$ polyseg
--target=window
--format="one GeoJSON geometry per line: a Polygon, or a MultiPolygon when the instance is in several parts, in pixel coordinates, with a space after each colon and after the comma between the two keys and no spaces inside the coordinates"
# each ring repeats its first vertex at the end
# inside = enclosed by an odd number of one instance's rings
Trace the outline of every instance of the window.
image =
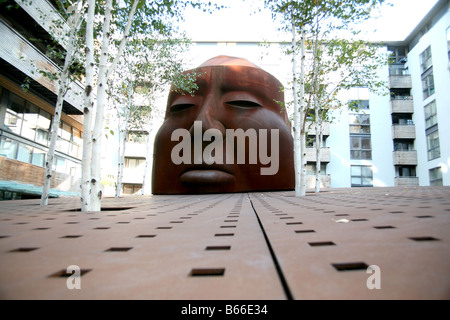
{"type": "Polygon", "coordinates": [[[439,134],[436,126],[433,127],[434,130],[426,130],[431,132],[427,132],[427,141],[428,159],[429,161],[440,157],[439,135],[439,134]]]}
{"type": "Polygon", "coordinates": [[[142,184],[124,184],[123,187],[123,193],[126,194],[133,194],[141,191],[142,187],[142,184]]]}
{"type": "Polygon", "coordinates": [[[364,159],[366,160],[371,159],[371,147],[370,124],[370,115],[366,114],[349,114],[350,134],[350,145],[351,159],[364,159]]]}
{"type": "Polygon", "coordinates": [[[373,186],[373,175],[371,166],[351,166],[351,186],[354,187],[369,187],[373,186]]]}
{"type": "Polygon", "coordinates": [[[29,163],[43,167],[46,155],[45,151],[13,140],[8,138],[3,137],[0,144],[0,156],[4,156],[11,159],[18,160],[24,162],[29,163]]]}
{"type": "Polygon", "coordinates": [[[23,112],[25,100],[14,94],[9,93],[9,98],[6,112],[4,125],[6,129],[20,136],[22,126],[23,116],[23,112]]]}
{"type": "Polygon", "coordinates": [[[25,106],[25,108],[23,118],[22,133],[20,134],[24,137],[34,141],[35,139],[36,134],[37,124],[39,113],[39,108],[36,106],[32,104],[27,102],[25,106]]]}
{"type": "Polygon", "coordinates": [[[394,151],[413,151],[414,149],[414,140],[408,139],[395,139],[394,142],[394,151]]]}
{"type": "Polygon", "coordinates": [[[370,134],[370,115],[366,114],[350,114],[349,116],[350,130],[350,134],[370,134]]]}
{"type": "Polygon", "coordinates": [[[145,163],[145,158],[125,158],[125,168],[134,169],[135,169],[141,166],[145,163]]]}
{"type": "Polygon", "coordinates": [[[51,123],[51,114],[48,112],[42,109],[40,109],[38,118],[36,126],[36,134],[35,141],[39,143],[44,145],[48,145],[49,141],[49,135],[51,123]]]}
{"type": "Polygon", "coordinates": [[[442,172],[441,167],[437,167],[437,168],[430,169],[429,172],[430,185],[433,186],[443,186],[442,172]]]}
{"type": "Polygon", "coordinates": [[[371,158],[371,140],[369,135],[369,137],[365,136],[351,136],[350,139],[350,144],[351,159],[357,159],[370,160],[371,158]]]}
{"type": "Polygon", "coordinates": [[[432,59],[431,50],[431,46],[428,47],[428,48],[424,50],[425,51],[420,54],[420,61],[421,73],[425,72],[426,70],[432,66],[432,59]]]}
{"type": "Polygon", "coordinates": [[[35,165],[43,167],[46,155],[46,153],[42,150],[35,148],[34,147],[33,151],[31,163],[35,165]]]}
{"type": "Polygon", "coordinates": [[[137,143],[142,144],[146,144],[148,136],[148,134],[147,132],[139,131],[129,131],[128,134],[127,138],[127,142],[137,143]]]}
{"type": "Polygon", "coordinates": [[[425,106],[424,110],[425,112],[425,117],[426,127],[427,129],[437,124],[437,114],[436,105],[435,101],[432,101],[432,102],[425,106]]]}
{"type": "Polygon", "coordinates": [[[395,125],[413,125],[414,123],[412,119],[412,114],[407,114],[409,113],[404,114],[400,114],[392,114],[392,123],[395,125]]]}
{"type": "Polygon", "coordinates": [[[416,177],[416,167],[414,166],[409,166],[403,165],[405,166],[398,166],[397,169],[397,176],[400,177],[416,177]]]}
{"type": "MultiPolygon", "coordinates": [[[[29,140],[34,141],[44,146],[48,146],[52,121],[52,115],[39,107],[11,92],[2,88],[2,93],[6,95],[7,99],[7,103],[5,115],[4,126],[6,130],[29,140]]],[[[81,159],[82,132],[61,120],[58,135],[56,150],[57,150],[81,159]]],[[[27,158],[31,164],[34,160],[29,160],[25,149],[20,149],[18,153],[14,158],[23,161],[27,158]]],[[[41,164],[41,159],[36,161],[41,164]]]]}
{"type": "Polygon", "coordinates": [[[425,72],[422,76],[423,100],[431,96],[435,91],[433,73],[433,68],[430,68],[429,70],[425,72]]]}
{"type": "Polygon", "coordinates": [[[354,111],[361,110],[368,110],[369,108],[369,100],[350,100],[349,103],[349,108],[352,110],[356,110],[354,111]]]}
{"type": "Polygon", "coordinates": [[[17,150],[18,144],[17,142],[12,140],[8,138],[2,138],[0,145],[0,156],[4,156],[11,159],[15,159],[17,150]]]}

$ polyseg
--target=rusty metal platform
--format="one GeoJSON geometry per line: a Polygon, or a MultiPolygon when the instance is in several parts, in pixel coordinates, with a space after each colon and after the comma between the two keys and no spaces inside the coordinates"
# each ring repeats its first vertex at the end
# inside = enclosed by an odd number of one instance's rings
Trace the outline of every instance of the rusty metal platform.
{"type": "Polygon", "coordinates": [[[450,299],[450,187],[401,188],[328,189],[319,194],[309,193],[304,198],[295,198],[293,192],[278,192],[169,196],[135,196],[103,199],[103,212],[81,213],[78,198],[50,199],[50,206],[40,208],[38,200],[5,201],[0,203],[0,299],[102,299],[215,300],[392,299],[450,299]],[[80,289],[68,290],[66,269],[70,264],[81,268],[80,289]],[[381,289],[369,289],[366,283],[371,274],[366,271],[371,264],[379,267],[381,289]]]}

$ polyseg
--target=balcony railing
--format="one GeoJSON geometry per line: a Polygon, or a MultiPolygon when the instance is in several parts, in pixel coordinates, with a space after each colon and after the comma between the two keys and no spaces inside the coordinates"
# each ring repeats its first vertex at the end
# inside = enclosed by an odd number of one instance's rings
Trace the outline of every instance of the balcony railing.
{"type": "Polygon", "coordinates": [[[412,87],[411,75],[390,75],[389,78],[389,88],[407,88],[411,89],[412,87]]]}
{"type": "MultiPolygon", "coordinates": [[[[308,147],[306,151],[306,157],[308,162],[316,162],[317,158],[316,157],[316,148],[314,147],[308,147]]],[[[330,148],[328,147],[325,147],[321,148],[321,162],[330,162],[330,148]]]]}
{"type": "Polygon", "coordinates": [[[414,151],[394,151],[393,154],[393,159],[394,165],[417,165],[417,153],[414,149],[414,151]]]}
{"type": "Polygon", "coordinates": [[[419,184],[419,178],[417,177],[413,177],[405,176],[399,177],[395,177],[395,186],[418,186],[419,184]]]}
{"type": "Polygon", "coordinates": [[[389,75],[395,75],[397,76],[408,75],[410,74],[408,69],[404,68],[390,68],[389,71],[389,75]]]}
{"type": "Polygon", "coordinates": [[[391,113],[413,113],[414,111],[413,101],[411,96],[411,99],[395,98],[390,100],[390,105],[391,113]]]}

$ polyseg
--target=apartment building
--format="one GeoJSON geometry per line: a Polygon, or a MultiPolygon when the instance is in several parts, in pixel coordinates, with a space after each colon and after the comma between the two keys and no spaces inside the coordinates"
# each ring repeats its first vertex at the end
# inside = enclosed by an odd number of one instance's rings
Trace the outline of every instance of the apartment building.
{"type": "MultiPolygon", "coordinates": [[[[450,34],[450,13],[448,0],[440,0],[436,4],[404,41],[385,42],[381,51],[392,56],[392,63],[378,72],[380,77],[388,82],[389,95],[383,96],[370,93],[367,88],[355,88],[346,92],[343,99],[349,102],[355,100],[361,104],[358,113],[343,108],[335,113],[335,121],[324,126],[321,165],[321,187],[353,187],[450,185],[450,145],[445,143],[445,138],[450,136],[450,127],[446,124],[450,118],[450,96],[448,92],[450,85],[450,34]]],[[[263,46],[259,41],[233,40],[194,39],[194,46],[188,55],[192,69],[212,57],[219,55],[229,55],[248,59],[275,76],[289,89],[291,85],[291,58],[282,54],[282,50],[287,44],[278,40],[267,40],[263,46]]],[[[314,129],[309,129],[307,140],[308,146],[307,155],[308,187],[313,189],[315,181],[314,173],[316,164],[314,141],[314,129]]],[[[290,100],[288,91],[285,99],[290,100]]]]}
{"type": "MultiPolygon", "coordinates": [[[[50,130],[56,102],[56,82],[43,75],[42,71],[47,72],[55,72],[61,69],[63,61],[48,56],[46,44],[55,45],[51,38],[59,39],[57,45],[64,50],[65,46],[63,35],[67,27],[55,9],[55,4],[46,0],[35,0],[31,1],[4,1],[0,6],[0,37],[2,41],[0,48],[0,199],[21,199],[41,196],[45,162],[50,138],[50,130]]],[[[61,117],[54,168],[55,172],[51,181],[51,196],[66,194],[72,195],[79,192],[82,145],[82,99],[83,87],[79,82],[73,82],[63,104],[63,113],[61,117]]]]}

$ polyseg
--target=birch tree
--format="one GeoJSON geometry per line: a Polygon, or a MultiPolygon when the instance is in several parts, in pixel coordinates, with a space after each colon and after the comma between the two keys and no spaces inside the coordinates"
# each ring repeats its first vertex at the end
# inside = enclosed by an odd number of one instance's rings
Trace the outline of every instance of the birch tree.
{"type": "Polygon", "coordinates": [[[105,107],[107,95],[108,81],[114,73],[116,65],[121,57],[131,35],[164,33],[172,29],[172,22],[182,18],[183,9],[189,6],[207,11],[212,7],[211,3],[205,4],[199,0],[184,1],[176,0],[169,1],[165,0],[125,0],[113,6],[113,0],[106,0],[103,5],[99,5],[97,12],[99,16],[97,20],[101,23],[101,28],[96,37],[102,41],[99,52],[96,92],[96,107],[94,125],[92,131],[92,138],[87,137],[88,141],[84,141],[87,146],[91,145],[91,162],[84,158],[82,166],[90,166],[90,177],[86,173],[83,177],[83,187],[89,189],[83,191],[83,195],[91,194],[89,198],[84,198],[82,210],[100,211],[102,195],[101,180],[101,155],[105,107]]]}
{"type": "Polygon", "coordinates": [[[82,162],[81,185],[81,211],[91,211],[90,190],[90,164],[92,145],[92,119],[94,104],[94,74],[95,70],[94,57],[94,20],[95,16],[96,0],[88,0],[88,6],[85,31],[85,53],[86,57],[85,70],[85,90],[83,116],[83,141],[82,162]]]}
{"type": "Polygon", "coordinates": [[[144,194],[146,172],[148,167],[151,143],[150,139],[154,118],[163,115],[162,106],[158,106],[156,97],[167,91],[171,84],[176,83],[175,90],[181,90],[186,94],[193,94],[197,87],[194,81],[198,75],[195,71],[191,74],[182,73],[184,69],[183,53],[189,48],[190,41],[185,38],[172,37],[168,32],[155,38],[141,35],[132,39],[119,63],[117,72],[119,81],[111,79],[109,95],[114,99],[116,107],[118,126],[119,154],[118,171],[116,187],[116,197],[120,197],[122,188],[122,181],[125,162],[126,139],[130,130],[147,133],[145,168],[143,172],[142,194],[144,194]]]}
{"type": "MultiPolygon", "coordinates": [[[[298,1],[276,0],[265,0],[265,6],[271,10],[273,19],[282,21],[284,30],[292,32],[291,50],[286,52],[292,56],[293,70],[293,85],[292,89],[293,101],[293,115],[294,119],[293,130],[294,135],[295,191],[295,196],[304,196],[306,192],[306,146],[307,118],[309,110],[313,106],[317,108],[316,119],[320,118],[320,100],[319,91],[327,89],[320,82],[320,74],[327,74],[321,67],[321,61],[323,52],[320,48],[321,43],[332,33],[345,30],[352,30],[356,22],[369,18],[372,8],[383,3],[385,0],[308,0],[298,1]],[[314,43],[312,62],[308,71],[305,65],[306,57],[305,52],[306,38],[310,39],[309,43],[314,43]],[[300,46],[300,72],[297,77],[297,58],[298,46],[300,46]],[[300,34],[300,44],[296,39],[296,34],[300,34]],[[307,87],[308,97],[305,96],[305,86],[307,87]]],[[[319,162],[320,164],[320,149],[317,149],[319,162]]],[[[356,60],[357,56],[349,55],[356,60]]],[[[347,77],[345,74],[340,76],[347,77]]]]}
{"type": "Polygon", "coordinates": [[[67,24],[69,28],[69,34],[66,35],[68,40],[65,54],[61,54],[64,56],[64,65],[59,75],[53,75],[47,74],[48,77],[54,77],[58,78],[57,99],[51,128],[49,150],[48,149],[45,165],[45,170],[43,182],[43,190],[40,202],[41,205],[48,205],[48,201],[52,176],[53,174],[53,166],[56,147],[64,98],[68,89],[71,78],[70,70],[76,59],[76,52],[78,48],[78,34],[83,17],[84,1],[80,0],[73,3],[68,2],[70,5],[66,11],[62,5],[61,8],[64,12],[67,19],[67,24]]]}

